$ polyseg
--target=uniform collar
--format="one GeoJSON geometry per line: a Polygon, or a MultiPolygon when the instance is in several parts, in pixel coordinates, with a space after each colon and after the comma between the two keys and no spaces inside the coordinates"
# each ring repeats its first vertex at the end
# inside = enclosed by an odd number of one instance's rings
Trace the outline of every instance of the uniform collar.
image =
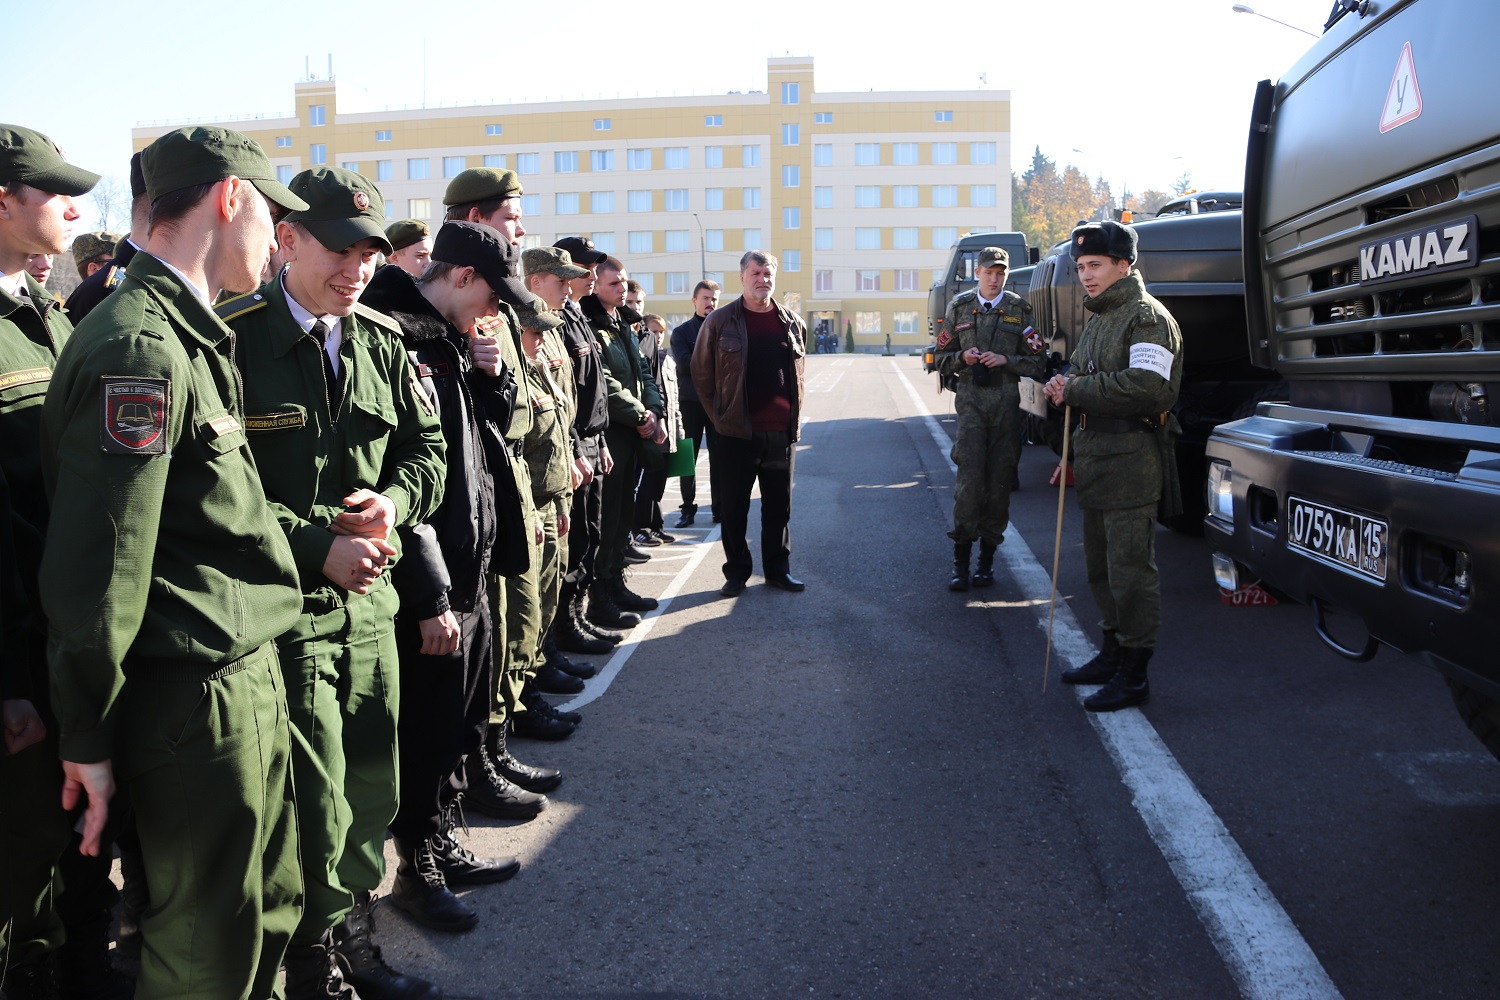
{"type": "Polygon", "coordinates": [[[1128,302],[1137,300],[1145,294],[1144,283],[1138,270],[1133,268],[1128,274],[1097,296],[1086,298],[1083,303],[1088,310],[1095,313],[1103,313],[1128,302]]]}
{"type": "MultiPolygon", "coordinates": [[[[269,306],[283,322],[273,323],[268,335],[274,357],[285,357],[297,343],[309,334],[315,318],[286,293],[279,274],[259,289],[257,294],[265,299],[269,306]],[[304,319],[298,319],[299,313],[304,319]]],[[[341,319],[339,328],[329,324],[331,330],[339,329],[345,338],[351,335],[356,327],[352,316],[341,319]]],[[[331,317],[322,317],[326,323],[331,317]]]]}
{"type": "Polygon", "coordinates": [[[149,252],[142,250],[134,256],[127,267],[127,273],[158,300],[170,319],[192,336],[213,348],[230,336],[230,330],[201,298],[193,293],[189,284],[178,277],[175,270],[149,252]]]}

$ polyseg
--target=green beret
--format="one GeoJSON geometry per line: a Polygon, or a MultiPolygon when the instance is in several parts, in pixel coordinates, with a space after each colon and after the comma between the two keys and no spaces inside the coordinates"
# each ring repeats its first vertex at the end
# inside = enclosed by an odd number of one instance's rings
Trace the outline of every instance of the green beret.
{"type": "Polygon", "coordinates": [[[141,153],[141,166],[149,199],[153,204],[163,196],[181,190],[224,180],[232,175],[250,183],[271,202],[293,211],[306,209],[308,204],[275,179],[275,171],[263,150],[256,142],[236,131],[210,126],[190,126],[173,130],[155,140],[141,153]]]}
{"type": "Polygon", "coordinates": [[[985,247],[978,252],[975,268],[984,268],[997,266],[1008,267],[1008,253],[1005,249],[998,247],[985,247]]]}
{"type": "Polygon", "coordinates": [[[19,182],[50,194],[78,196],[91,191],[100,179],[99,175],[67,163],[57,145],[49,137],[30,129],[14,125],[0,124],[0,182],[19,182]]]}
{"type": "Polygon", "coordinates": [[[81,275],[87,262],[101,255],[113,256],[117,244],[122,237],[117,234],[101,231],[82,234],[75,238],[71,246],[71,252],[81,275]]]}
{"type": "Polygon", "coordinates": [[[385,228],[385,235],[391,246],[393,253],[422,240],[430,235],[430,228],[426,223],[415,219],[407,219],[393,223],[385,228]]]}
{"type": "Polygon", "coordinates": [[[446,190],[443,200],[445,206],[465,205],[495,199],[504,199],[521,196],[522,188],[515,171],[486,168],[469,168],[461,172],[452,179],[446,190]]]}
{"type": "Polygon", "coordinates": [[[317,167],[300,173],[291,181],[291,191],[306,201],[307,208],[289,213],[282,221],[301,224],[329,250],[339,253],[365,238],[375,238],[379,249],[388,254],[393,252],[384,227],[384,199],[377,187],[361,174],[341,168],[317,167]]]}

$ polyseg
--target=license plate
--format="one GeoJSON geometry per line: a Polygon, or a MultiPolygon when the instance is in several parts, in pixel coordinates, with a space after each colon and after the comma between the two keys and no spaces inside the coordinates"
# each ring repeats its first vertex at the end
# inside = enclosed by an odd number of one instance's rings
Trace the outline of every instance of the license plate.
{"type": "Polygon", "coordinates": [[[1383,583],[1387,572],[1387,543],[1389,528],[1385,521],[1321,503],[1290,496],[1288,504],[1288,544],[1293,548],[1321,561],[1383,583]]]}

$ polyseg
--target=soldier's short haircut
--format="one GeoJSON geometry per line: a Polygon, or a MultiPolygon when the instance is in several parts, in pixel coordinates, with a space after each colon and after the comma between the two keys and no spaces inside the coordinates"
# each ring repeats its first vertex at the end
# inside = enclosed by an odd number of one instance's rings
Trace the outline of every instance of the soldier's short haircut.
{"type": "Polygon", "coordinates": [[[636,279],[631,278],[627,279],[626,286],[628,292],[640,292],[643,288],[636,279]]]}
{"type": "MultiPolygon", "coordinates": [[[[192,186],[163,194],[151,204],[148,223],[148,232],[156,230],[159,226],[172,230],[196,208],[213,190],[222,181],[218,180],[192,186]]],[[[253,187],[247,181],[242,188],[248,191],[253,187]]]]}
{"type": "Polygon", "coordinates": [[[440,283],[446,279],[448,275],[460,267],[450,262],[431,260],[422,275],[416,279],[417,286],[423,286],[440,283]]]}
{"type": "Polygon", "coordinates": [[[475,202],[470,202],[447,207],[445,215],[445,221],[468,221],[471,209],[476,209],[480,218],[488,218],[498,210],[505,199],[499,198],[494,198],[475,202]]]}
{"type": "Polygon", "coordinates": [[[752,262],[774,269],[779,269],[779,262],[776,256],[756,250],[746,252],[741,258],[739,268],[742,273],[752,262]]]}
{"type": "Polygon", "coordinates": [[[612,255],[608,255],[603,261],[598,262],[597,269],[600,271],[607,270],[611,270],[618,273],[626,270],[622,261],[612,255]]]}
{"type": "Polygon", "coordinates": [[[699,292],[706,290],[718,292],[722,290],[718,282],[709,279],[705,279],[697,283],[693,290],[692,297],[696,298],[699,292]]]}

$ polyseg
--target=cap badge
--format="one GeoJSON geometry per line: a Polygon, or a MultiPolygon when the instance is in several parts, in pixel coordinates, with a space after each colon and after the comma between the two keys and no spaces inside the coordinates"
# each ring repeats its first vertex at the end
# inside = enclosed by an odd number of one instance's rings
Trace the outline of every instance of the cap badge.
{"type": "Polygon", "coordinates": [[[362,191],[356,191],[353,196],[353,202],[357,210],[364,211],[369,208],[370,202],[368,195],[362,191]]]}
{"type": "Polygon", "coordinates": [[[1085,234],[1079,234],[1076,238],[1075,242],[1079,245],[1083,244],[1085,240],[1085,234]]]}

